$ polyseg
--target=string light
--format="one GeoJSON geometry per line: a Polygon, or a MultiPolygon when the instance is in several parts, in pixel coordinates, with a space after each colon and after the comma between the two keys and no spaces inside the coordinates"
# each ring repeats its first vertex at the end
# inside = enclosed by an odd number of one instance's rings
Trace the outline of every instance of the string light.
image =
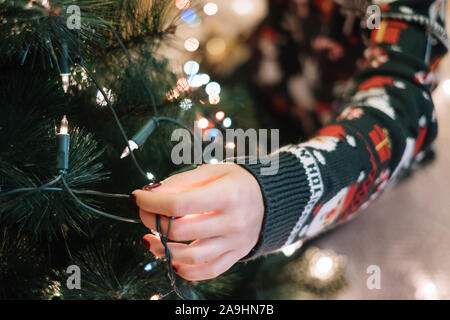
{"type": "Polygon", "coordinates": [[[198,127],[202,129],[204,129],[208,127],[209,123],[209,121],[205,118],[204,117],[198,120],[198,127]]]}
{"type": "Polygon", "coordinates": [[[156,295],[151,296],[149,300],[159,300],[160,299],[160,295],[158,294],[154,294],[156,295]]]}
{"type": "Polygon", "coordinates": [[[70,80],[69,82],[70,72],[69,66],[68,64],[69,56],[67,43],[63,43],[62,45],[62,49],[63,55],[61,63],[61,71],[60,75],[62,80],[62,86],[65,93],[67,93],[69,86],[70,80]]]}
{"type": "Polygon", "coordinates": [[[212,96],[219,95],[221,91],[221,87],[219,83],[215,82],[210,82],[206,85],[205,89],[206,93],[210,96],[212,96]]]}
{"type": "Polygon", "coordinates": [[[200,67],[198,63],[196,61],[190,60],[185,63],[183,68],[185,73],[189,75],[194,75],[198,73],[200,67]]]}
{"type": "Polygon", "coordinates": [[[68,121],[65,115],[64,115],[61,121],[59,133],[57,134],[58,146],[57,156],[56,163],[56,168],[63,172],[67,171],[69,167],[69,152],[70,136],[68,133],[68,121]]]}
{"type": "Polygon", "coordinates": [[[68,135],[68,121],[66,116],[64,115],[61,121],[60,129],[59,134],[64,135],[68,135]]]}
{"type": "Polygon", "coordinates": [[[184,47],[187,51],[192,52],[196,51],[199,47],[199,40],[193,37],[186,39],[184,43],[184,47]]]}
{"type": "Polygon", "coordinates": [[[216,14],[218,10],[218,5],[212,2],[209,2],[204,5],[203,10],[207,16],[208,15],[211,16],[216,14]]]}
{"type": "MultiPolygon", "coordinates": [[[[132,151],[137,149],[142,145],[155,129],[157,123],[157,119],[153,118],[152,118],[147,121],[147,123],[128,141],[129,147],[130,147],[132,151]]],[[[123,151],[120,157],[120,159],[122,159],[130,155],[130,151],[127,145],[123,151]]]]}
{"type": "Polygon", "coordinates": [[[222,111],[217,111],[219,112],[216,112],[215,116],[218,121],[220,121],[224,119],[225,115],[226,114],[222,111]]]}
{"type": "Polygon", "coordinates": [[[231,118],[227,117],[222,121],[222,125],[226,128],[229,128],[231,126],[232,122],[231,118]]]}
{"type": "Polygon", "coordinates": [[[60,74],[62,81],[62,86],[65,93],[67,93],[69,86],[69,78],[70,74],[68,73],[62,73],[60,74]]]}

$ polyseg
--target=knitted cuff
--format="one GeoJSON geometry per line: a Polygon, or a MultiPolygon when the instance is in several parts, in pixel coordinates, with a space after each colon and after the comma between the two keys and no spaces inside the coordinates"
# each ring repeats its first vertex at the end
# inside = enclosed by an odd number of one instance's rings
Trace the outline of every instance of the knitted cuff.
{"type": "Polygon", "coordinates": [[[275,251],[283,247],[286,243],[296,225],[302,212],[307,204],[311,194],[307,177],[302,164],[296,156],[290,152],[279,152],[264,160],[269,160],[272,170],[267,170],[267,162],[258,160],[255,164],[248,163],[250,159],[246,157],[246,164],[238,163],[255,176],[261,188],[265,206],[265,214],[262,229],[258,243],[248,255],[241,260],[244,261],[252,259],[264,254],[275,251]]]}

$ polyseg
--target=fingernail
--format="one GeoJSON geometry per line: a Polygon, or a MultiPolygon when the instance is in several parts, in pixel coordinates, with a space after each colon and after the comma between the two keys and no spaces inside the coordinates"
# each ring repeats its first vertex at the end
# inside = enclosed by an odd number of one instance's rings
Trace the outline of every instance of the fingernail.
{"type": "Polygon", "coordinates": [[[151,183],[142,187],[142,190],[146,191],[150,191],[155,188],[159,187],[161,184],[161,182],[156,182],[158,183],[151,183]]]}
{"type": "Polygon", "coordinates": [[[151,245],[150,241],[145,238],[142,238],[141,241],[141,245],[148,250],[150,250],[151,246],[151,245]]]}
{"type": "Polygon", "coordinates": [[[137,197],[133,194],[129,194],[131,195],[129,197],[132,202],[136,205],[137,205],[136,198],[137,197]]]}
{"type": "Polygon", "coordinates": [[[179,272],[178,271],[177,267],[174,265],[172,265],[172,268],[175,273],[179,272]]]}

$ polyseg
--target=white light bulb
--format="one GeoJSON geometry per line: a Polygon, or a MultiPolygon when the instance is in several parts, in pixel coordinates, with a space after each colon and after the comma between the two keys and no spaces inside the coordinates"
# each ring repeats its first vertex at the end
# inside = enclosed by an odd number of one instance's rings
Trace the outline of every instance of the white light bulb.
{"type": "Polygon", "coordinates": [[[59,134],[68,134],[68,121],[65,115],[64,115],[61,121],[61,124],[59,134]]]}
{"type": "Polygon", "coordinates": [[[62,86],[65,93],[67,93],[69,86],[69,78],[70,74],[64,73],[62,75],[61,73],[62,82],[62,86]]]}

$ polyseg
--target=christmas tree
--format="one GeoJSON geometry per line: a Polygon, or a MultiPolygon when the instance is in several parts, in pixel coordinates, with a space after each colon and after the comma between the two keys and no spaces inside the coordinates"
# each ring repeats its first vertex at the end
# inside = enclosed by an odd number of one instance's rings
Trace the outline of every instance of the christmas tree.
{"type": "MultiPolygon", "coordinates": [[[[297,271],[293,272],[287,258],[281,255],[249,263],[244,268],[237,266],[217,279],[195,283],[184,281],[171,271],[170,257],[156,259],[139,244],[140,238],[149,231],[140,223],[136,208],[128,199],[128,194],[135,189],[192,167],[173,164],[170,160],[171,134],[175,128],[185,128],[192,132],[194,120],[199,120],[199,125],[210,138],[233,123],[243,127],[255,127],[252,105],[241,85],[220,87],[208,74],[200,73],[198,64],[194,61],[184,64],[184,71],[177,72],[164,50],[175,42],[177,27],[181,24],[195,24],[199,21],[200,4],[186,0],[3,0],[0,4],[0,299],[7,299],[179,299],[242,297],[260,298],[289,297],[289,290],[274,289],[264,295],[259,292],[265,284],[293,282],[305,289],[321,296],[322,285],[305,281],[308,277],[298,274],[310,269],[304,260],[294,261],[297,271]]],[[[194,52],[200,43],[193,38],[185,41],[185,49],[194,52]]],[[[341,269],[333,277],[333,287],[343,285],[341,269]]],[[[210,5],[208,15],[217,8],[210,5]]],[[[336,265],[342,267],[342,261],[337,258],[336,265]]]]}

